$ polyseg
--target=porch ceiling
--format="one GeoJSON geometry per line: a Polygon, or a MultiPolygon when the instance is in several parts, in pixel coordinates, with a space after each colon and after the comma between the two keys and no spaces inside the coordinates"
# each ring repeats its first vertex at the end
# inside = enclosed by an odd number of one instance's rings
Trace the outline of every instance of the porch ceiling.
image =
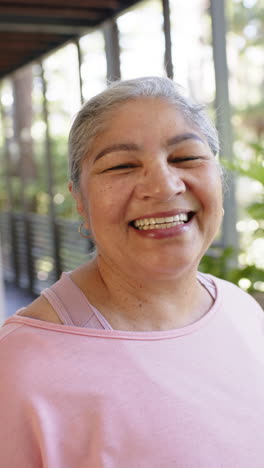
{"type": "Polygon", "coordinates": [[[26,0],[0,0],[0,79],[13,72],[19,68],[41,57],[56,48],[67,42],[79,37],[127,8],[139,2],[139,0],[26,0]]]}

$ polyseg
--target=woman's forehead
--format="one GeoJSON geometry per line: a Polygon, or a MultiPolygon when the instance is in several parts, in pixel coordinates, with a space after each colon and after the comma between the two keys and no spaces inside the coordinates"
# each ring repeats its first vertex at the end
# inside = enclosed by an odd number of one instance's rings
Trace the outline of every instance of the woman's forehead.
{"type": "Polygon", "coordinates": [[[148,146],[158,144],[165,146],[167,141],[191,134],[199,138],[182,138],[183,142],[195,141],[199,144],[207,144],[205,137],[197,126],[187,120],[180,109],[173,103],[166,99],[154,97],[148,98],[138,98],[121,103],[113,110],[105,113],[105,117],[102,121],[100,126],[87,154],[88,159],[93,159],[94,155],[99,153],[109,146],[124,144],[134,144],[143,147],[147,144],[148,146]]]}
{"type": "Polygon", "coordinates": [[[131,134],[134,130],[139,130],[143,127],[147,130],[155,127],[161,130],[169,131],[169,127],[184,128],[194,129],[193,123],[188,120],[181,109],[180,109],[173,103],[164,98],[154,97],[141,97],[121,103],[114,109],[106,113],[102,121],[100,136],[104,133],[113,132],[118,136],[124,130],[131,134]]]}
{"type": "Polygon", "coordinates": [[[163,97],[148,96],[142,97],[144,96],[126,100],[126,101],[118,103],[108,114],[109,116],[116,117],[122,113],[127,113],[128,111],[133,112],[139,112],[144,111],[147,113],[151,113],[152,108],[159,109],[162,111],[170,110],[174,110],[174,112],[180,115],[183,115],[178,106],[167,98],[163,97]]]}

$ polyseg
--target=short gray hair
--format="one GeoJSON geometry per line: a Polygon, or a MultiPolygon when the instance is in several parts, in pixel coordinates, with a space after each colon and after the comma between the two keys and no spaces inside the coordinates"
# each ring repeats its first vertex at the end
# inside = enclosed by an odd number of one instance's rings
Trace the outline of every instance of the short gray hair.
{"type": "Polygon", "coordinates": [[[83,160],[87,155],[95,137],[103,130],[103,126],[107,123],[107,118],[111,112],[118,108],[123,103],[140,98],[150,97],[154,97],[166,99],[182,112],[183,117],[189,122],[197,128],[207,141],[210,148],[215,156],[219,150],[219,141],[217,132],[215,127],[205,111],[205,106],[192,102],[190,98],[186,97],[181,86],[176,84],[170,78],[151,76],[122,81],[116,81],[110,84],[109,87],[99,94],[93,97],[82,106],[73,123],[69,137],[69,171],[74,190],[78,190],[80,180],[81,164],[83,160]]]}

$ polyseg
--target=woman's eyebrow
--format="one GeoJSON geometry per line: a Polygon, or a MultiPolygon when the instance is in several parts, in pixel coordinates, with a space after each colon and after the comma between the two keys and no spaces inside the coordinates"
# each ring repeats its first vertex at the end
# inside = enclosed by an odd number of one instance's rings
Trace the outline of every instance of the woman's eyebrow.
{"type": "MultiPolygon", "coordinates": [[[[94,160],[94,162],[98,160],[107,154],[114,152],[121,151],[139,151],[140,149],[139,145],[132,143],[117,143],[119,144],[114,144],[107,147],[101,150],[96,156],[94,160]]],[[[183,134],[177,135],[167,140],[167,146],[169,146],[181,143],[183,141],[191,139],[201,141],[203,144],[204,142],[201,137],[194,133],[185,133],[183,134]]]]}
{"type": "Polygon", "coordinates": [[[167,146],[169,146],[181,143],[183,141],[184,141],[192,139],[200,141],[200,142],[205,143],[203,139],[201,137],[194,133],[185,133],[183,134],[177,135],[167,140],[167,146]]]}
{"type": "Polygon", "coordinates": [[[121,143],[119,144],[114,144],[107,147],[100,151],[96,156],[94,160],[94,162],[101,158],[107,154],[112,152],[121,151],[137,151],[140,149],[138,145],[133,143],[121,143]]]}

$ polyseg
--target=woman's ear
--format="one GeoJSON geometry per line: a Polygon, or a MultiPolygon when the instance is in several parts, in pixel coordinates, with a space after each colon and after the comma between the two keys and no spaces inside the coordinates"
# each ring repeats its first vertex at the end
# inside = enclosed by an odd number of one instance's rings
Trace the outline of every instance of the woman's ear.
{"type": "Polygon", "coordinates": [[[85,217],[85,212],[84,205],[83,203],[81,194],[79,190],[78,191],[74,190],[72,181],[70,181],[68,185],[68,188],[76,203],[76,207],[78,212],[80,216],[85,217]]]}

